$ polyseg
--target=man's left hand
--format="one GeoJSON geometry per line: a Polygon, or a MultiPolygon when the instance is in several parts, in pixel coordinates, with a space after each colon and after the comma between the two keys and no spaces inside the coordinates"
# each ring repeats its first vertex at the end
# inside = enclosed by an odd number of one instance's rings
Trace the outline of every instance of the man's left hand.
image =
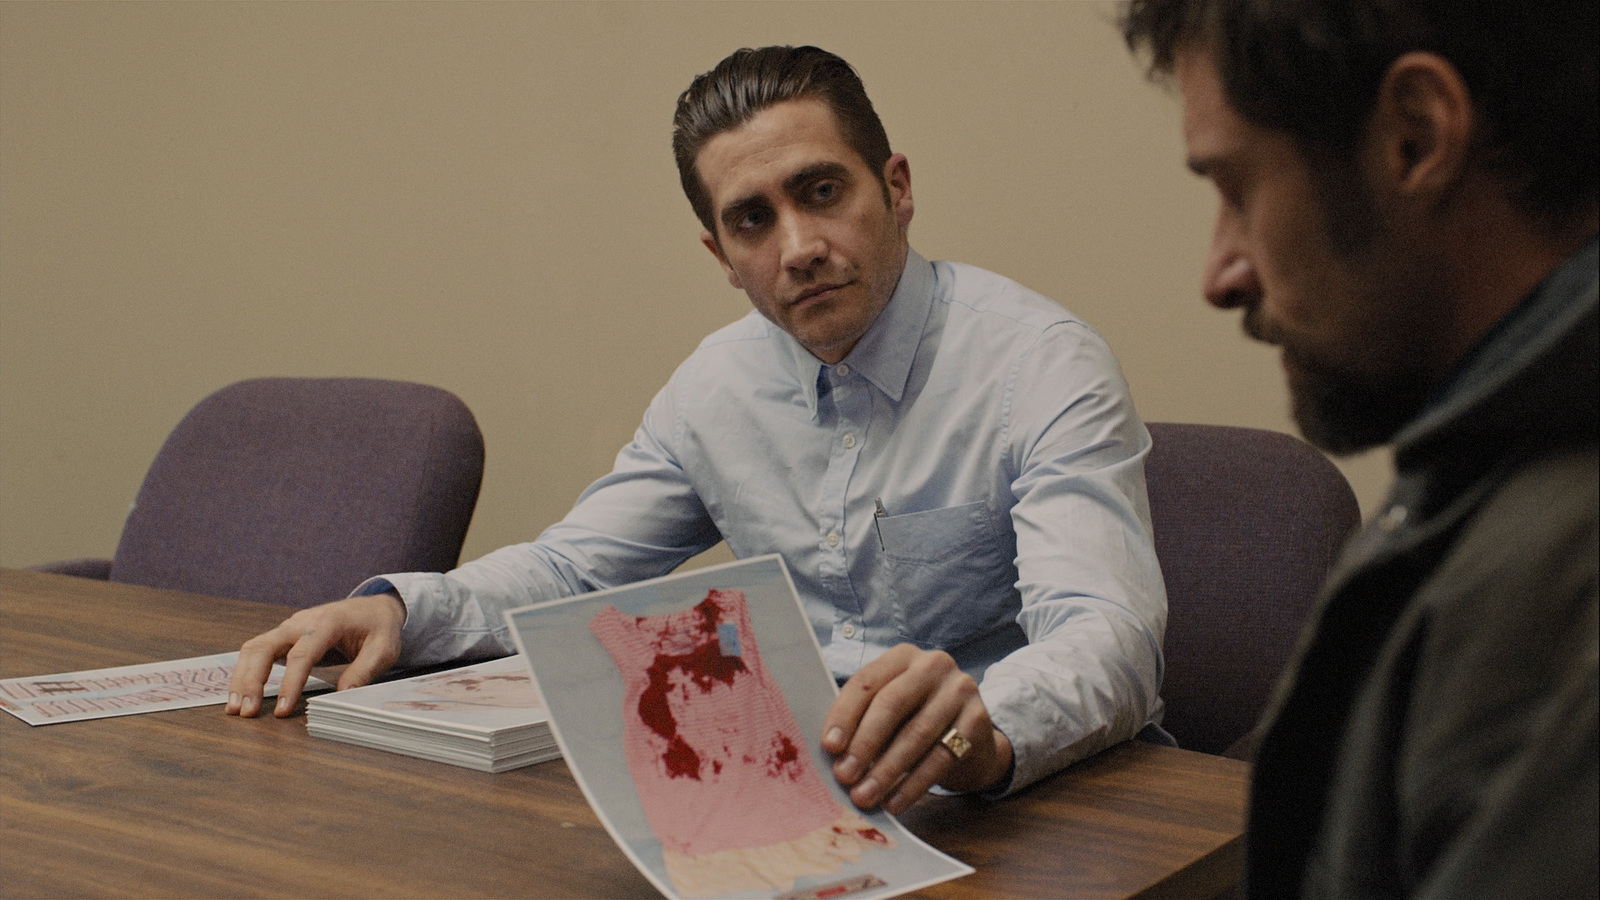
{"type": "Polygon", "coordinates": [[[835,755],[834,774],[859,808],[868,809],[881,804],[891,815],[901,813],[936,784],[953,791],[976,791],[996,785],[1012,768],[1012,748],[1006,737],[994,728],[973,678],[960,670],[947,652],[923,650],[901,643],[861,669],[847,681],[825,719],[823,748],[835,755]],[[961,759],[941,740],[953,726],[968,746],[961,759]]]}

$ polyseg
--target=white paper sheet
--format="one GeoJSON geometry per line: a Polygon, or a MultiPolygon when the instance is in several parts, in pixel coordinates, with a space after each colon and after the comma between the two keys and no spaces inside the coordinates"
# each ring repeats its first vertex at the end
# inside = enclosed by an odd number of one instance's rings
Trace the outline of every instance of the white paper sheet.
{"type": "MultiPolygon", "coordinates": [[[[230,679],[239,654],[235,651],[210,656],[67,673],[0,680],[0,708],[33,726],[128,715],[226,703],[230,679]]],[[[283,666],[274,665],[264,695],[276,697],[282,680],[283,666]]],[[[305,691],[329,690],[334,686],[321,679],[310,677],[305,691]]]]}

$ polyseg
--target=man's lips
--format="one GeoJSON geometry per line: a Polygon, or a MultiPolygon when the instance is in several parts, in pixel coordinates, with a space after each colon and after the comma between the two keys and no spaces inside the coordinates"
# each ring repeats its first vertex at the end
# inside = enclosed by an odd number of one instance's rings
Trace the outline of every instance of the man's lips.
{"type": "Polygon", "coordinates": [[[818,285],[801,292],[787,304],[790,308],[797,308],[817,299],[848,286],[850,282],[818,285]]]}

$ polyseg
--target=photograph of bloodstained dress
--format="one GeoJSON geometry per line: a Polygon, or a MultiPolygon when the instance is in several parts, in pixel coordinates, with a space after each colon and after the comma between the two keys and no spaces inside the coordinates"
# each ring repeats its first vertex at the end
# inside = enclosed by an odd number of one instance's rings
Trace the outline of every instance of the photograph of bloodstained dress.
{"type": "Polygon", "coordinates": [[[970,868],[928,847],[880,810],[858,811],[831,775],[829,758],[820,748],[821,719],[836,693],[815,637],[779,557],[769,556],[512,611],[506,615],[549,708],[552,725],[572,772],[617,844],[664,895],[675,897],[881,898],[970,873],[970,868]]]}
{"type": "Polygon", "coordinates": [[[750,631],[745,596],[741,591],[710,589],[700,603],[688,610],[651,617],[631,617],[608,605],[590,621],[590,628],[611,655],[626,684],[625,739],[629,767],[646,816],[663,846],[665,866],[674,886],[685,895],[710,896],[760,889],[789,890],[797,877],[829,875],[873,846],[892,846],[892,840],[835,800],[808,757],[799,752],[804,739],[780,689],[762,665],[756,640],[750,631]]]}

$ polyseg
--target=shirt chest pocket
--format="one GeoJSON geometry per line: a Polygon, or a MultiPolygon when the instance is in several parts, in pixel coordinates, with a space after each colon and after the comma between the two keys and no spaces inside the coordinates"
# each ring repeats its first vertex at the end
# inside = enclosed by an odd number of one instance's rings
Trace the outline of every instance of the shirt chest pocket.
{"type": "Polygon", "coordinates": [[[900,637],[925,649],[951,649],[1013,621],[1020,605],[1014,587],[1016,575],[1009,543],[992,525],[987,505],[981,501],[945,508],[876,518],[886,564],[884,568],[900,637]]]}

